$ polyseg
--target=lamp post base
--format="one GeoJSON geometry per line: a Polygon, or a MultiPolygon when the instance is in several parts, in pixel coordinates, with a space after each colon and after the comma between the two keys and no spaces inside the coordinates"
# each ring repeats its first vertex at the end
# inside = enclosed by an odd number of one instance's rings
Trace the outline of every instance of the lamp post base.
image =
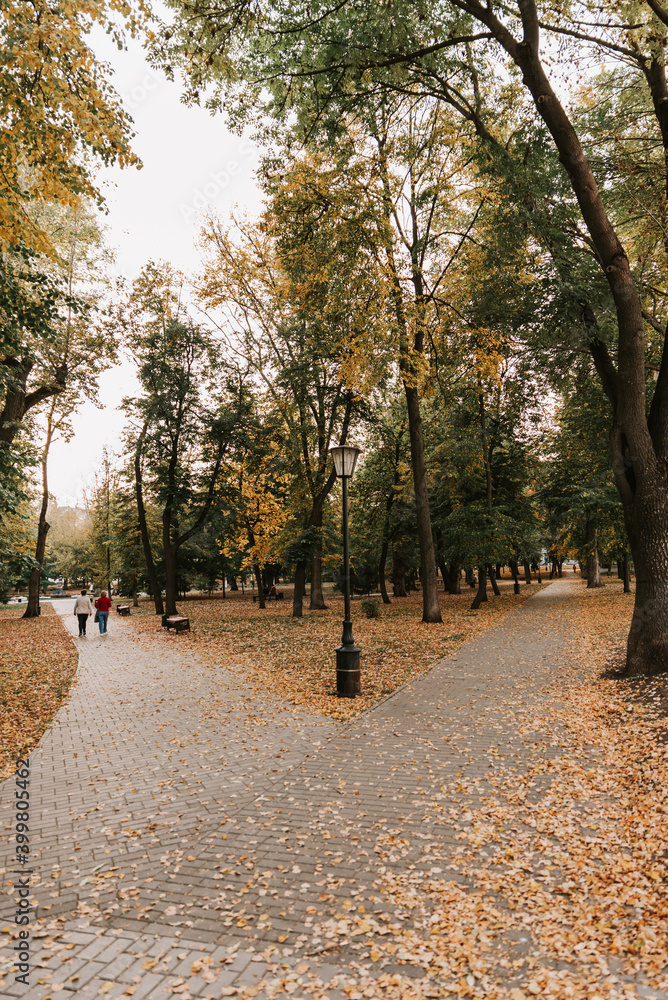
{"type": "Polygon", "coordinates": [[[353,645],[342,645],[336,649],[337,697],[353,697],[361,693],[360,678],[360,648],[353,645]]]}

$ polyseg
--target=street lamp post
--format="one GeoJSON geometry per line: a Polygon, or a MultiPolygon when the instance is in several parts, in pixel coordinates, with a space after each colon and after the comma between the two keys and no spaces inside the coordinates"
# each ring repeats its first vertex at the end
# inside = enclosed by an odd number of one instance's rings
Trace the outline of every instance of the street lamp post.
{"type": "Polygon", "coordinates": [[[340,445],[330,447],[337,477],[342,478],[343,504],[343,520],[342,524],[344,555],[344,587],[345,607],[341,645],[336,648],[337,696],[354,698],[360,691],[360,648],[355,645],[353,638],[350,605],[349,541],[348,522],[348,495],[347,491],[348,481],[352,476],[360,449],[353,445],[340,445]]]}

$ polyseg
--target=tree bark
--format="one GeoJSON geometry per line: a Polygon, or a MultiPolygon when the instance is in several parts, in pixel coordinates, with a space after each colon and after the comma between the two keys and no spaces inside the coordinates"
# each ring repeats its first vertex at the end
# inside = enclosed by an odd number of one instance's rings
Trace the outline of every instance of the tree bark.
{"type": "Polygon", "coordinates": [[[36,565],[32,567],[29,575],[28,602],[22,618],[31,618],[36,617],[40,614],[39,587],[46,546],[46,539],[50,526],[46,519],[49,499],[48,488],[48,455],[54,430],[53,421],[54,409],[53,404],[47,421],[46,438],[41,460],[42,478],[42,500],[40,508],[35,555],[36,565]]]}
{"type": "Polygon", "coordinates": [[[57,395],[65,389],[67,377],[67,368],[64,364],[56,370],[53,381],[40,386],[29,392],[27,390],[27,382],[35,362],[28,359],[4,358],[3,366],[11,371],[11,382],[5,396],[3,407],[0,413],[0,442],[11,444],[14,440],[28,411],[46,399],[57,395]]]}
{"type": "Polygon", "coordinates": [[[305,590],[306,565],[304,561],[296,563],[295,572],[295,577],[293,599],[293,608],[292,617],[303,617],[303,601],[305,590]]]}
{"type": "MultiPolygon", "coordinates": [[[[422,355],[424,351],[424,297],[422,273],[417,257],[419,241],[417,237],[415,206],[411,204],[413,218],[411,254],[416,316],[414,334],[411,339],[406,313],[402,288],[391,239],[386,243],[385,251],[387,256],[391,293],[399,338],[399,365],[407,406],[412,471],[417,513],[417,524],[420,558],[423,604],[423,621],[429,623],[442,623],[438,591],[438,580],[431,523],[419,391],[420,374],[415,363],[415,355],[422,355]]],[[[383,186],[387,222],[391,224],[393,209],[386,150],[383,136],[376,136],[379,148],[380,175],[383,186]]]]}
{"type": "MultiPolygon", "coordinates": [[[[610,446],[613,473],[624,511],[625,524],[636,571],[636,588],[634,613],[627,645],[626,673],[652,674],[668,668],[668,335],[664,334],[663,352],[652,403],[647,416],[644,319],[642,305],[627,254],[606,211],[596,179],[572,123],[554,91],[541,63],[539,20],[535,0],[519,0],[524,37],[519,41],[497,17],[491,4],[454,0],[456,6],[474,9],[474,16],[488,27],[522,72],[522,79],[550,133],[576,197],[595,252],[607,280],[615,308],[619,335],[615,363],[605,343],[592,333],[588,347],[612,411],[610,446]]],[[[664,158],[668,162],[668,91],[663,54],[638,58],[638,66],[645,75],[662,138],[664,158]]],[[[664,184],[668,187],[668,170],[664,168],[664,184]]]]}
{"type": "MultiPolygon", "coordinates": [[[[322,589],[322,557],[321,546],[318,541],[314,546],[311,564],[311,576],[309,610],[319,610],[327,608],[322,589]]],[[[323,517],[321,507],[312,514],[311,521],[311,525],[321,530],[323,517]]]]}
{"type": "Polygon", "coordinates": [[[448,569],[447,584],[448,593],[451,595],[455,595],[461,593],[461,571],[458,565],[451,564],[448,569]]]}
{"type": "Polygon", "coordinates": [[[479,579],[479,584],[477,593],[471,605],[471,609],[474,610],[478,608],[481,603],[488,601],[487,591],[486,587],[487,581],[487,568],[483,566],[478,567],[479,579]]]}
{"type": "Polygon", "coordinates": [[[500,596],[500,590],[496,578],[494,567],[491,563],[488,566],[488,573],[491,586],[493,592],[495,596],[500,596]]]}
{"type": "Polygon", "coordinates": [[[630,593],[630,561],[627,554],[625,554],[622,564],[622,569],[623,587],[624,593],[630,593]]]}
{"type": "Polygon", "coordinates": [[[169,513],[167,509],[163,514],[163,550],[165,581],[165,615],[178,615],[176,604],[178,597],[177,562],[177,551],[171,536],[171,518],[169,513]]]}
{"type": "Polygon", "coordinates": [[[597,529],[593,522],[587,522],[586,529],[587,557],[587,589],[599,588],[603,586],[600,575],[600,570],[597,546],[597,529]]]}
{"type": "Polygon", "coordinates": [[[135,491],[141,539],[150,587],[154,603],[156,616],[165,614],[159,582],[152,554],[143,497],[143,479],[141,461],[141,455],[144,438],[148,425],[145,423],[137,442],[134,461],[135,475],[135,491]]]}
{"type": "Polygon", "coordinates": [[[523,563],[525,578],[525,584],[531,584],[532,580],[531,575],[531,568],[529,560],[525,559],[523,563]]]}
{"type": "Polygon", "coordinates": [[[405,564],[397,546],[393,546],[392,569],[393,597],[407,597],[406,584],[405,564]]]}
{"type": "Polygon", "coordinates": [[[384,538],[381,548],[378,571],[379,579],[379,587],[383,604],[390,604],[391,601],[387,593],[385,575],[387,554],[389,545],[387,538],[384,538]]]}
{"type": "Polygon", "coordinates": [[[416,502],[418,538],[419,542],[423,605],[423,621],[429,623],[437,623],[442,621],[438,593],[438,580],[431,524],[423,437],[418,390],[409,385],[405,385],[405,393],[407,402],[414,488],[416,502]]]}
{"type": "Polygon", "coordinates": [[[649,494],[640,496],[641,502],[627,519],[627,530],[633,556],[636,583],[634,611],[627,646],[626,674],[654,674],[668,669],[668,630],[665,625],[668,620],[668,504],[665,496],[649,494]]]}
{"type": "Polygon", "coordinates": [[[261,570],[259,564],[255,563],[253,566],[254,575],[257,583],[259,608],[265,610],[266,604],[261,570]]]}
{"type": "Polygon", "coordinates": [[[30,618],[38,616],[40,612],[39,587],[46,546],[46,539],[50,526],[46,519],[48,504],[48,491],[44,490],[38,524],[37,539],[35,553],[35,558],[37,565],[32,567],[29,575],[28,594],[28,602],[22,618],[30,618]]]}

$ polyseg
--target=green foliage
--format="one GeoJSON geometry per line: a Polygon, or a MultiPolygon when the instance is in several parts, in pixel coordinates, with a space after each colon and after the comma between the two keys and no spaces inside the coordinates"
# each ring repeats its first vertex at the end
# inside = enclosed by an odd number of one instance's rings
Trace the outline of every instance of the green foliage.
{"type": "Polygon", "coordinates": [[[515,557],[527,540],[526,530],[511,516],[506,508],[498,507],[489,508],[481,503],[471,503],[453,511],[442,523],[443,553],[447,562],[457,565],[485,565],[498,562],[507,563],[515,557]]]}
{"type": "Polygon", "coordinates": [[[361,601],[360,606],[363,614],[368,618],[380,618],[380,603],[378,600],[370,598],[366,598],[361,601]]]}

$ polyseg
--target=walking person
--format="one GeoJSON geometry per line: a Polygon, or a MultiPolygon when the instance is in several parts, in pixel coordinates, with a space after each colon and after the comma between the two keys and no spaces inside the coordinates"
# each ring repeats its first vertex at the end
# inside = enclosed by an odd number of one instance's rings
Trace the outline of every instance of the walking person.
{"type": "Polygon", "coordinates": [[[99,627],[100,634],[107,634],[107,623],[109,611],[112,602],[107,595],[107,591],[103,590],[95,604],[97,610],[99,627]]]}
{"type": "Polygon", "coordinates": [[[87,620],[93,613],[93,608],[89,597],[85,588],[76,599],[74,605],[74,614],[78,617],[79,629],[79,637],[86,637],[86,626],[87,620]]]}

